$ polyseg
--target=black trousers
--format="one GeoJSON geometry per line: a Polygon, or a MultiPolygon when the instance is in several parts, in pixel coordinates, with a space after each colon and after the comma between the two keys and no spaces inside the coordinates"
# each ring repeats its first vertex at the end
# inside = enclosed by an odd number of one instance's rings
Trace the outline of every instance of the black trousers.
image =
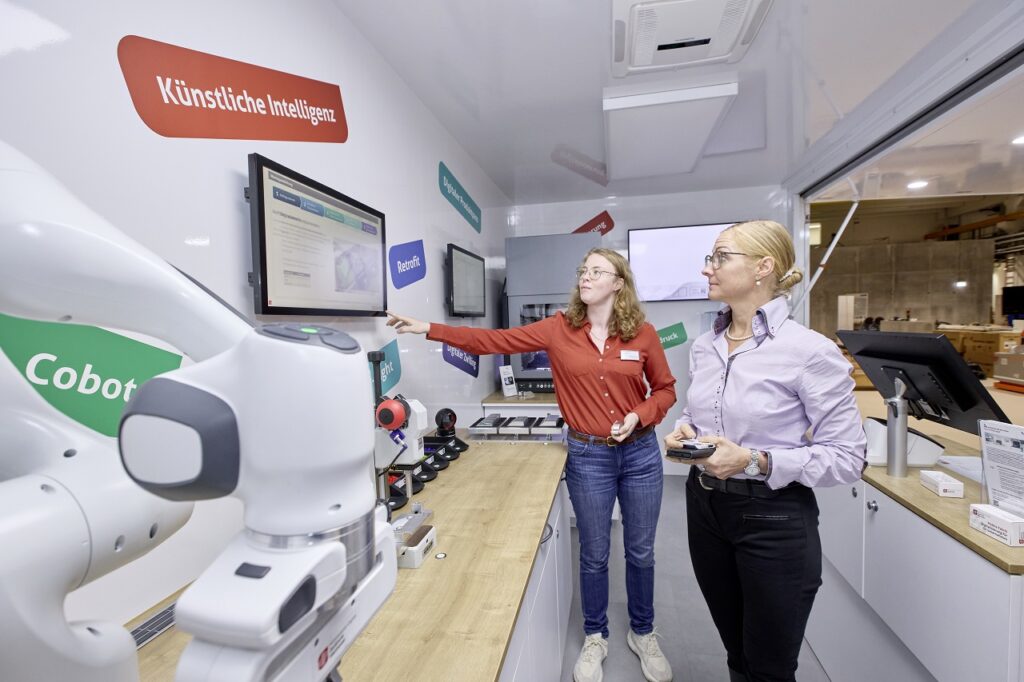
{"type": "Polygon", "coordinates": [[[697,468],[693,466],[687,487],[688,541],[696,578],[728,654],[728,664],[734,677],[752,682],[794,680],[798,656],[808,617],[817,591],[821,584],[821,549],[818,531],[818,508],[812,489],[796,485],[779,491],[777,496],[767,499],[703,488],[697,480],[697,468]]]}

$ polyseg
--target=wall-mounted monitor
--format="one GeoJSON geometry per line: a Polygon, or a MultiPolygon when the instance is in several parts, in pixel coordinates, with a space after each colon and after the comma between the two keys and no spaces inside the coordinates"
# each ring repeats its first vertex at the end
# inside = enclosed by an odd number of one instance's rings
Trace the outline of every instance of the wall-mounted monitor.
{"type": "Polygon", "coordinates": [[[628,258],[635,277],[640,300],[647,302],[695,300],[708,299],[708,280],[700,273],[704,266],[704,257],[710,254],[716,239],[721,232],[735,223],[714,223],[697,225],[634,229],[628,230],[628,258]]]}
{"type": "Polygon", "coordinates": [[[449,315],[456,317],[480,317],[486,315],[485,294],[485,262],[483,258],[449,242],[447,252],[445,268],[446,294],[449,315]]]}
{"type": "Polygon", "coordinates": [[[386,308],[386,279],[385,218],[383,213],[258,154],[249,154],[249,189],[252,242],[254,301],[256,314],[318,316],[383,315],[386,308]]]}

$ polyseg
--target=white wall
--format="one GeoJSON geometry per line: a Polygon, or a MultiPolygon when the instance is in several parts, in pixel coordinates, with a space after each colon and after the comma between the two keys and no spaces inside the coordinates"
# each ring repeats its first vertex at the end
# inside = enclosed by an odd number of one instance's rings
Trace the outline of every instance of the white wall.
{"type": "MultiPolygon", "coordinates": [[[[251,268],[249,217],[241,192],[247,181],[247,154],[256,151],[386,213],[388,244],[424,239],[428,263],[426,279],[400,290],[388,289],[391,309],[432,320],[444,319],[442,253],[448,240],[487,257],[502,257],[506,232],[504,209],[510,203],[333,4],[309,0],[284,3],[184,0],[174,3],[105,2],[100,6],[68,0],[45,0],[12,4],[0,0],[0,16],[13,16],[12,8],[36,21],[4,28],[30,44],[36,26],[48,21],[63,38],[25,50],[0,45],[0,73],[5,105],[0,110],[0,136],[45,167],[100,215],[200,281],[244,313],[252,315],[251,293],[246,277],[251,268]],[[134,110],[117,59],[118,40],[131,34],[340,85],[350,133],[345,144],[163,138],[146,127],[134,110]],[[443,160],[483,210],[483,231],[479,235],[439,193],[437,164],[443,160]],[[208,246],[187,246],[187,237],[209,237],[208,246]]],[[[183,531],[143,559],[72,594],[66,606],[71,618],[106,618],[124,622],[194,578],[241,525],[240,505],[232,499],[199,504],[194,518],[183,531]]],[[[441,361],[440,346],[416,337],[401,337],[402,379],[396,389],[425,403],[431,415],[441,406],[474,406],[493,389],[492,364],[484,363],[476,380],[441,361]]],[[[352,333],[368,351],[379,348],[395,337],[381,319],[327,319],[352,333]]],[[[496,295],[503,273],[489,270],[488,318],[473,323],[495,327],[496,295]]]]}
{"type": "MultiPolygon", "coordinates": [[[[788,226],[793,210],[792,197],[778,187],[764,186],[747,188],[632,197],[611,197],[601,200],[553,203],[517,206],[509,210],[508,224],[514,226],[515,236],[522,236],[571,232],[603,211],[608,211],[615,223],[613,230],[604,235],[602,245],[626,253],[628,229],[731,222],[759,218],[775,220],[788,226]]],[[[646,303],[645,308],[649,320],[658,330],[683,321],[689,340],[684,344],[667,349],[666,353],[672,373],[676,377],[677,401],[657,430],[660,439],[667,434],[681,414],[688,382],[689,350],[693,339],[701,333],[701,314],[720,309],[720,303],[704,301],[646,303]]],[[[666,473],[685,473],[689,469],[684,465],[666,462],[666,473]]],[[[804,250],[802,239],[797,235],[799,254],[804,250]]],[[[680,250],[685,249],[687,244],[679,244],[680,250]]]]}

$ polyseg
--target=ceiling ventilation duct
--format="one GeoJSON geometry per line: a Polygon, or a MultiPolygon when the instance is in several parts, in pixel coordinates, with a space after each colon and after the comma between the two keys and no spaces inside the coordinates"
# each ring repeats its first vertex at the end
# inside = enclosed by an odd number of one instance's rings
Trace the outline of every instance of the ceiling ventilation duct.
{"type": "Polygon", "coordinates": [[[617,77],[688,66],[737,62],[745,53],[764,21],[773,0],[613,0],[613,31],[612,74],[617,77]]]}

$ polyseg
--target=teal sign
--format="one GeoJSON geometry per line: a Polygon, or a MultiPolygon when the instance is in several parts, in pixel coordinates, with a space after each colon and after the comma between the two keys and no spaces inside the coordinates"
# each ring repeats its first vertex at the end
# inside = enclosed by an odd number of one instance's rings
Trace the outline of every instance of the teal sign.
{"type": "Polygon", "coordinates": [[[684,324],[681,322],[657,331],[663,348],[666,349],[685,343],[688,337],[684,324]]]}
{"type": "Polygon", "coordinates": [[[0,349],[41,397],[53,407],[75,421],[106,436],[116,436],[119,422],[125,405],[140,385],[154,376],[181,367],[181,356],[99,328],[69,324],[33,321],[0,314],[0,349]]]}
{"type": "Polygon", "coordinates": [[[439,162],[439,187],[442,194],[469,223],[477,232],[481,232],[481,213],[479,208],[443,162],[439,162]]]}
{"type": "MultiPolygon", "coordinates": [[[[397,338],[379,350],[384,353],[385,357],[380,366],[382,391],[386,395],[393,387],[397,385],[401,377],[401,365],[397,338]]],[[[369,364],[371,382],[373,378],[373,364],[369,364]]]]}

